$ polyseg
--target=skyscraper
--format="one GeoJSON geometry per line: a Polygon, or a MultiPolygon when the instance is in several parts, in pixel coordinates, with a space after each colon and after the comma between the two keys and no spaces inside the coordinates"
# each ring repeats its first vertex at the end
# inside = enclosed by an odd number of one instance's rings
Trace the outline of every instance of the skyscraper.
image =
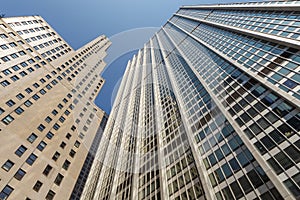
{"type": "Polygon", "coordinates": [[[300,199],[300,149],[300,115],[299,111],[300,99],[300,3],[296,1],[271,1],[266,2],[237,3],[212,5],[186,6],[181,7],[138,53],[128,64],[98,150],[92,169],[81,199],[241,199],[300,199]]]}
{"type": "Polygon", "coordinates": [[[0,25],[0,103],[0,199],[69,199],[75,184],[77,189],[73,193],[74,199],[79,198],[94,156],[91,154],[98,145],[107,120],[107,115],[93,103],[94,100],[104,83],[104,79],[99,75],[105,66],[103,59],[106,55],[106,49],[110,46],[110,42],[104,35],[99,37],[75,51],[52,29],[48,23],[39,16],[29,16],[25,17],[18,17],[0,18],[0,25]]]}

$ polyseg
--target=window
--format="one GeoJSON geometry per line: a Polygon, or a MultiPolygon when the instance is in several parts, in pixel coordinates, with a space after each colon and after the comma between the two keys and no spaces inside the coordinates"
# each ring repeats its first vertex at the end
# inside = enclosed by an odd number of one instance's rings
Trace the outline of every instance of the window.
{"type": "Polygon", "coordinates": [[[43,172],[44,175],[47,176],[48,176],[52,169],[52,166],[48,165],[47,165],[43,172]]]}
{"type": "Polygon", "coordinates": [[[56,130],[58,130],[60,127],[60,125],[56,123],[53,125],[53,129],[56,130]]]}
{"type": "Polygon", "coordinates": [[[25,101],[24,105],[27,107],[29,107],[33,104],[32,103],[30,100],[26,100],[28,101],[25,101]]]}
{"type": "MultiPolygon", "coordinates": [[[[30,73],[34,71],[35,70],[31,67],[27,69],[30,73]]],[[[30,64],[34,62],[34,61],[35,60],[31,59],[27,61],[30,63],[30,64]]]]}
{"type": "Polygon", "coordinates": [[[43,89],[42,88],[39,92],[43,95],[46,94],[46,91],[43,89]]]}
{"type": "Polygon", "coordinates": [[[41,141],[37,147],[38,150],[43,151],[47,144],[43,141],[41,141]]]}
{"type": "Polygon", "coordinates": [[[230,166],[232,167],[233,171],[237,171],[241,168],[240,167],[238,163],[235,158],[232,158],[229,162],[230,166]]]}
{"type": "Polygon", "coordinates": [[[4,199],[3,200],[7,199],[14,189],[10,186],[8,185],[6,185],[3,189],[0,194],[0,199],[4,199]]]}
{"type": "Polygon", "coordinates": [[[46,127],[42,124],[40,124],[37,129],[42,132],[45,128],[46,127]]]}
{"type": "Polygon", "coordinates": [[[70,166],[71,162],[67,160],[66,159],[62,167],[63,169],[68,170],[69,166],[70,166]]]}
{"type": "Polygon", "coordinates": [[[20,158],[22,156],[27,149],[25,146],[21,145],[15,152],[15,154],[19,156],[20,158]]]}
{"type": "Polygon", "coordinates": [[[276,160],[280,163],[282,167],[286,170],[292,166],[293,166],[293,162],[282,152],[280,152],[274,156],[276,160]]]}
{"type": "Polygon", "coordinates": [[[34,67],[37,69],[42,67],[38,64],[35,64],[34,67]]]}
{"type": "Polygon", "coordinates": [[[218,181],[218,183],[220,183],[224,180],[224,176],[220,168],[218,168],[215,172],[215,176],[218,181]]]}
{"type": "Polygon", "coordinates": [[[52,139],[52,138],[54,135],[52,132],[48,132],[46,136],[48,139],[52,139]]]}
{"type": "Polygon", "coordinates": [[[69,154],[73,159],[76,153],[72,148],[69,154]]]}
{"type": "Polygon", "coordinates": [[[23,77],[27,75],[28,74],[24,71],[21,71],[19,74],[23,77]]]}
{"type": "Polygon", "coordinates": [[[37,158],[37,156],[36,155],[32,153],[27,159],[26,162],[27,163],[30,165],[32,165],[35,161],[37,158]]]}
{"type": "Polygon", "coordinates": [[[8,115],[3,119],[2,118],[2,122],[7,125],[11,123],[14,119],[12,116],[8,115]]]}
{"type": "Polygon", "coordinates": [[[66,144],[65,142],[61,142],[60,146],[63,150],[65,148],[66,144]]]}
{"type": "Polygon", "coordinates": [[[12,73],[9,69],[6,69],[2,71],[5,75],[8,75],[12,73]]]}
{"type": "Polygon", "coordinates": [[[10,56],[14,59],[18,57],[20,57],[15,53],[11,54],[10,56]]]}
{"type": "Polygon", "coordinates": [[[39,181],[37,181],[34,186],[33,189],[34,191],[38,192],[42,186],[43,183],[39,181]]]}
{"type": "Polygon", "coordinates": [[[27,61],[31,64],[35,63],[36,62],[32,59],[30,59],[27,61]]]}
{"type": "Polygon", "coordinates": [[[9,37],[5,34],[0,34],[0,37],[4,39],[9,37]]]}
{"type": "Polygon", "coordinates": [[[15,112],[19,115],[25,111],[20,107],[19,107],[15,109],[15,112]]]}
{"type": "Polygon", "coordinates": [[[0,115],[5,112],[4,109],[0,108],[0,115]]]}
{"type": "Polygon", "coordinates": [[[16,47],[17,46],[16,43],[12,42],[8,44],[12,47],[16,47]]]}
{"type": "Polygon", "coordinates": [[[33,85],[36,89],[37,87],[38,89],[39,85],[38,83],[34,83],[33,85]]]}
{"type": "Polygon", "coordinates": [[[43,79],[40,79],[41,84],[42,83],[45,83],[46,82],[45,79],[41,78],[43,79]]]}
{"type": "Polygon", "coordinates": [[[11,84],[6,80],[5,80],[1,82],[1,84],[4,88],[5,87],[9,85],[11,84]]]}
{"type": "Polygon", "coordinates": [[[13,167],[14,163],[12,161],[8,160],[2,165],[2,168],[6,171],[8,171],[13,167]]]}
{"type": "Polygon", "coordinates": [[[36,134],[32,133],[27,139],[27,141],[30,141],[28,142],[33,143],[36,139],[38,136],[36,134]]]}
{"type": "Polygon", "coordinates": [[[242,197],[243,195],[243,193],[240,187],[237,182],[234,182],[230,184],[230,186],[233,192],[235,197],[238,199],[242,197]]]}
{"type": "Polygon", "coordinates": [[[54,181],[55,184],[59,186],[61,183],[64,177],[63,175],[59,173],[54,181]]]}
{"type": "Polygon", "coordinates": [[[241,176],[243,177],[239,178],[238,182],[239,180],[239,182],[246,194],[253,190],[253,189],[250,183],[246,177],[247,176],[241,176]]]}
{"type": "Polygon", "coordinates": [[[226,162],[223,166],[222,164],[222,169],[224,173],[227,178],[232,175],[232,172],[228,164],[226,162]]]}
{"type": "MultiPolygon", "coordinates": [[[[300,192],[297,186],[291,179],[286,179],[288,180],[284,181],[285,186],[290,190],[295,197],[299,197],[300,193],[300,192]]],[[[297,180],[296,181],[299,185],[299,181],[297,180]]]]}
{"type": "Polygon", "coordinates": [[[49,91],[52,87],[50,84],[47,84],[46,87],[49,91]]]}
{"type": "Polygon", "coordinates": [[[15,96],[20,100],[24,98],[25,96],[22,94],[20,93],[15,96]]]}
{"type": "Polygon", "coordinates": [[[51,190],[50,189],[46,196],[46,200],[52,200],[54,197],[56,193],[51,190]]]}
{"type": "Polygon", "coordinates": [[[35,93],[32,97],[33,99],[37,101],[40,97],[36,94],[35,93]]]}
{"type": "Polygon", "coordinates": [[[27,92],[28,95],[30,93],[33,92],[32,89],[28,88],[27,89],[26,87],[25,92],[27,92]]]}
{"type": "Polygon", "coordinates": [[[14,176],[14,178],[16,178],[18,180],[22,180],[22,179],[26,173],[24,170],[20,169],[19,169],[14,176]]]}
{"type": "Polygon", "coordinates": [[[299,157],[300,153],[299,150],[295,148],[295,147],[291,145],[292,146],[290,146],[285,149],[284,150],[287,155],[289,155],[292,160],[296,163],[298,163],[300,160],[300,155],[299,157]]]}
{"type": "Polygon", "coordinates": [[[72,135],[69,133],[67,133],[66,138],[69,139],[70,139],[72,135]]]}
{"type": "Polygon", "coordinates": [[[76,143],[75,141],[74,146],[78,148],[80,146],[80,142],[76,140],[76,143]]]}
{"type": "Polygon", "coordinates": [[[1,49],[5,50],[8,49],[8,46],[4,44],[2,45],[0,45],[1,49]]]}
{"type": "Polygon", "coordinates": [[[65,119],[62,115],[59,119],[59,120],[62,124],[65,120],[65,119]]]}
{"type": "Polygon", "coordinates": [[[59,113],[54,109],[52,112],[53,115],[57,115],[59,113]]]}
{"type": "Polygon", "coordinates": [[[214,176],[211,172],[211,174],[209,174],[209,178],[212,185],[214,188],[217,184],[214,176]]]}
{"type": "Polygon", "coordinates": [[[16,104],[15,103],[13,100],[10,100],[6,102],[6,106],[7,104],[10,108],[11,107],[16,104]]]}
{"type": "Polygon", "coordinates": [[[49,123],[52,121],[52,118],[48,116],[45,118],[45,120],[48,124],[49,123]]]}
{"type": "Polygon", "coordinates": [[[75,131],[76,130],[76,126],[73,125],[71,128],[72,131],[75,131]]]}
{"type": "Polygon", "coordinates": [[[255,171],[256,170],[252,170],[246,174],[248,175],[248,176],[250,180],[254,186],[256,188],[263,184],[262,180],[261,180],[255,171]]]}
{"type": "Polygon", "coordinates": [[[48,73],[46,76],[47,79],[50,79],[51,77],[48,73]]]}
{"type": "Polygon", "coordinates": [[[223,194],[225,197],[225,199],[234,199],[234,197],[233,197],[231,192],[228,186],[223,189],[222,190],[223,194]]]}
{"type": "Polygon", "coordinates": [[[11,68],[15,71],[17,71],[21,69],[16,65],[11,68]]]}
{"type": "Polygon", "coordinates": [[[60,153],[59,152],[55,152],[55,153],[52,158],[54,161],[58,161],[56,160],[60,157],[60,153]]]}
{"type": "Polygon", "coordinates": [[[1,61],[8,62],[10,60],[7,56],[5,56],[1,58],[3,60],[1,61]]]}

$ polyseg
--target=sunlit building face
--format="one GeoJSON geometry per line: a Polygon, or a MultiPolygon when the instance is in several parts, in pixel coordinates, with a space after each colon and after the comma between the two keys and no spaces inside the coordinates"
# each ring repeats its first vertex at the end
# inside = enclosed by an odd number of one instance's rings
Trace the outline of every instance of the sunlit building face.
{"type": "Polygon", "coordinates": [[[98,149],[97,158],[98,162],[92,167],[93,174],[89,177],[89,184],[94,186],[85,187],[83,199],[242,199],[296,199],[300,197],[299,167],[300,155],[300,116],[299,112],[300,98],[300,36],[299,32],[300,14],[300,4],[296,1],[287,2],[279,1],[215,5],[183,6],[167,22],[144,46],[128,64],[104,134],[105,138],[98,149]]]}

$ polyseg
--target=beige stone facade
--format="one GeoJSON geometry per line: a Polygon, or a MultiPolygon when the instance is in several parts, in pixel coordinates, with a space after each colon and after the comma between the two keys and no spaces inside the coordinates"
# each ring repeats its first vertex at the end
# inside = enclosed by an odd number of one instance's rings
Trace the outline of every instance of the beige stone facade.
{"type": "Polygon", "coordinates": [[[0,19],[0,110],[0,166],[0,199],[69,199],[72,191],[83,165],[89,149],[97,132],[100,123],[105,113],[93,103],[104,83],[104,79],[99,75],[105,66],[103,59],[106,55],[106,50],[110,45],[110,41],[104,36],[100,36],[76,51],[71,48],[50,26],[41,16],[29,16],[27,17],[13,17],[0,19]]]}

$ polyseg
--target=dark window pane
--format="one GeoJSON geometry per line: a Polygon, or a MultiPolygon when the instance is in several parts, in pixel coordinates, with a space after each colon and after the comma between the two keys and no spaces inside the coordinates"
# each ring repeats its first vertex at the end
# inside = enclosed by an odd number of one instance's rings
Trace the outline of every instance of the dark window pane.
{"type": "Polygon", "coordinates": [[[255,143],[254,144],[255,146],[259,151],[262,155],[266,153],[267,151],[263,145],[258,141],[255,143]]]}
{"type": "Polygon", "coordinates": [[[281,195],[276,188],[274,188],[270,190],[273,195],[274,196],[276,200],[284,200],[284,199],[281,195]]]}
{"type": "Polygon", "coordinates": [[[208,156],[209,159],[212,166],[215,164],[216,164],[217,161],[214,155],[215,154],[212,154],[208,156]]]}
{"type": "Polygon", "coordinates": [[[263,184],[262,180],[261,180],[255,171],[256,170],[252,170],[246,174],[248,175],[248,176],[251,182],[254,186],[256,188],[263,184]]]}
{"type": "Polygon", "coordinates": [[[238,154],[237,157],[237,158],[239,162],[243,167],[246,166],[249,162],[242,152],[238,154]]]}
{"type": "Polygon", "coordinates": [[[265,147],[269,150],[271,150],[274,146],[275,148],[275,143],[267,136],[266,136],[262,138],[261,141],[265,147]]]}
{"type": "Polygon", "coordinates": [[[269,178],[268,177],[261,167],[259,167],[259,166],[255,168],[257,173],[258,173],[262,180],[265,182],[269,181],[269,178]]]}
{"type": "Polygon", "coordinates": [[[242,197],[243,195],[243,193],[240,187],[237,182],[234,182],[230,184],[230,186],[234,194],[234,195],[237,199],[242,197]]]}
{"type": "Polygon", "coordinates": [[[224,173],[227,178],[232,175],[232,172],[228,164],[226,162],[223,166],[222,164],[222,169],[224,173]]]}
{"type": "Polygon", "coordinates": [[[280,152],[274,156],[276,160],[280,163],[283,168],[286,169],[291,168],[289,167],[293,166],[293,162],[282,152],[280,152]]]}
{"type": "Polygon", "coordinates": [[[222,192],[226,200],[231,200],[235,198],[233,197],[231,192],[228,186],[226,188],[222,189],[222,192]]]}
{"type": "Polygon", "coordinates": [[[273,169],[276,173],[276,174],[280,174],[282,171],[283,173],[283,171],[279,164],[272,158],[271,158],[268,160],[267,161],[269,164],[273,169]]]}
{"type": "Polygon", "coordinates": [[[295,129],[297,130],[295,131],[300,131],[300,119],[295,116],[293,117],[286,122],[295,129]]]}
{"type": "Polygon", "coordinates": [[[289,179],[285,181],[284,182],[285,185],[295,197],[299,197],[300,196],[300,192],[299,188],[294,184],[296,183],[293,183],[291,179],[289,179]]]}
{"type": "Polygon", "coordinates": [[[291,157],[293,161],[297,163],[300,161],[300,154],[299,150],[297,150],[294,146],[290,146],[285,149],[283,150],[287,153],[286,154],[290,156],[290,159],[291,157]]]}
{"type": "Polygon", "coordinates": [[[246,177],[247,176],[243,176],[237,180],[239,181],[239,182],[243,189],[246,194],[253,190],[253,189],[250,183],[246,177]]]}
{"type": "Polygon", "coordinates": [[[276,130],[274,130],[269,134],[276,143],[279,144],[286,139],[284,137],[279,131],[276,130]]]}
{"type": "Polygon", "coordinates": [[[218,183],[222,182],[224,180],[224,176],[220,168],[218,168],[215,172],[215,176],[218,181],[218,183]]]}
{"type": "Polygon", "coordinates": [[[235,158],[232,158],[229,162],[230,165],[234,172],[239,170],[240,168],[239,164],[238,163],[235,158]]]}

